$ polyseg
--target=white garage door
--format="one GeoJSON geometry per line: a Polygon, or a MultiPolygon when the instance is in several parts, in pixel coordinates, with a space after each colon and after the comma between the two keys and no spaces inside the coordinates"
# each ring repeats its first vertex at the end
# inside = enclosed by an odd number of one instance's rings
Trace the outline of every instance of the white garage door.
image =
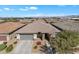
{"type": "Polygon", "coordinates": [[[24,34],[20,35],[20,39],[23,40],[33,40],[33,35],[22,35],[24,34]]]}

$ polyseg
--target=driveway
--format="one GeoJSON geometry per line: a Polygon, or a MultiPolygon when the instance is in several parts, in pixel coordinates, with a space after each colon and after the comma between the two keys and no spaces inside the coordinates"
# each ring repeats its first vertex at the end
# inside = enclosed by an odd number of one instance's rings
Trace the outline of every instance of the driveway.
{"type": "Polygon", "coordinates": [[[11,53],[14,54],[31,54],[32,52],[32,40],[20,40],[17,45],[11,53]]]}

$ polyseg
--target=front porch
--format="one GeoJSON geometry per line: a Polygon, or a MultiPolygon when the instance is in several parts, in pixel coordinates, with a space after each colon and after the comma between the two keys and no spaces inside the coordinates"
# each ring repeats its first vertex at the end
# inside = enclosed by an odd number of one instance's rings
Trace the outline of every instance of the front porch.
{"type": "Polygon", "coordinates": [[[39,32],[35,34],[33,34],[33,39],[37,39],[40,38],[42,40],[47,39],[45,40],[50,41],[51,36],[52,37],[55,37],[56,35],[56,33],[48,34],[50,33],[43,33],[39,32]]]}

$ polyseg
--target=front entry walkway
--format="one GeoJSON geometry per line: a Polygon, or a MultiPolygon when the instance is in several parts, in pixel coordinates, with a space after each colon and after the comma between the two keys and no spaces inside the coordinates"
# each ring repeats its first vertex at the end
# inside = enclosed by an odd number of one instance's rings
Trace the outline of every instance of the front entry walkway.
{"type": "Polygon", "coordinates": [[[11,53],[14,54],[31,54],[32,52],[32,40],[20,40],[16,47],[14,49],[11,53]]]}

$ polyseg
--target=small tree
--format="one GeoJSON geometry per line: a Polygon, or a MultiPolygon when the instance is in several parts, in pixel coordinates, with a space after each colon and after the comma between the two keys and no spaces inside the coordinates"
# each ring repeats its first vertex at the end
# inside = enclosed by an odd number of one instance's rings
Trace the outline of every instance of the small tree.
{"type": "Polygon", "coordinates": [[[50,45],[51,43],[51,46],[55,48],[57,52],[62,53],[66,53],[73,52],[71,50],[72,48],[77,46],[79,43],[79,33],[70,31],[63,31],[59,33],[58,33],[55,38],[56,39],[51,38],[50,45]]]}

